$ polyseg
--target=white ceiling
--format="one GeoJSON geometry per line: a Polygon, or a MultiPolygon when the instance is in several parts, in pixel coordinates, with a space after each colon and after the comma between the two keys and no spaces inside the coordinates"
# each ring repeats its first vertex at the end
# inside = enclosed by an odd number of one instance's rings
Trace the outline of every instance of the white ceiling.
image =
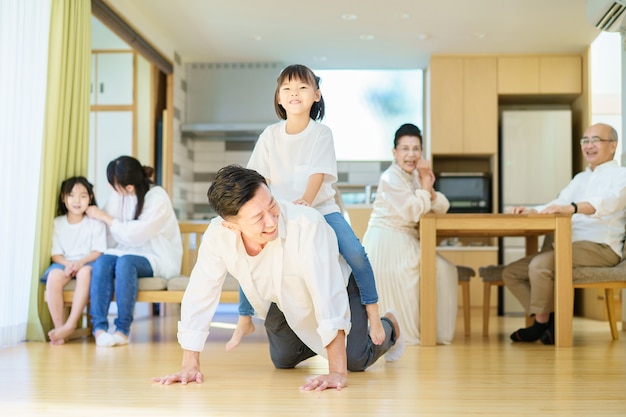
{"type": "Polygon", "coordinates": [[[171,59],[174,51],[186,62],[267,62],[298,63],[321,69],[425,68],[432,54],[534,54],[581,53],[599,33],[587,20],[587,0],[319,0],[315,1],[245,0],[105,0],[171,59]],[[344,14],[355,16],[351,21],[343,19],[344,14]]]}

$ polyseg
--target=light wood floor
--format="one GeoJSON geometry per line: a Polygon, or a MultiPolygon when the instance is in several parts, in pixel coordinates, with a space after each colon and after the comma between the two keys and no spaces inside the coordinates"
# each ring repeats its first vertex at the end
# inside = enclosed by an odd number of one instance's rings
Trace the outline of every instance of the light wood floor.
{"type": "MultiPolygon", "coordinates": [[[[493,316],[490,338],[481,337],[480,310],[473,310],[472,335],[468,338],[463,337],[462,320],[458,320],[456,337],[453,345],[432,347],[409,346],[401,359],[395,363],[378,362],[365,372],[349,374],[349,387],[341,391],[301,392],[297,389],[310,374],[325,372],[325,362],[315,357],[294,370],[275,370],[270,361],[262,324],[257,321],[257,331],[232,353],[225,352],[224,345],[233,330],[225,328],[214,328],[202,356],[202,368],[207,380],[202,384],[162,386],[151,382],[151,378],[179,370],[181,352],[176,340],[176,318],[162,317],[138,319],[133,326],[130,346],[98,349],[91,338],[78,339],[59,347],[32,342],[0,350],[0,414],[6,416],[56,415],[61,416],[433,416],[485,415],[494,416],[550,415],[579,416],[626,415],[626,332],[620,332],[621,341],[612,342],[607,323],[578,318],[574,320],[574,347],[557,349],[539,344],[513,344],[507,335],[522,325],[523,318],[493,316]]],[[[231,310],[217,315],[217,321],[234,323],[237,315],[231,310]]]]}

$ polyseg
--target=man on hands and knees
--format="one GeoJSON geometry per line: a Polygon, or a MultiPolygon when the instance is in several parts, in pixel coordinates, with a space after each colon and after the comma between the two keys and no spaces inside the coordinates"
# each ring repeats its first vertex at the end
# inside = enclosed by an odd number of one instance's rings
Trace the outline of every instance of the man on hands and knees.
{"type": "Polygon", "coordinates": [[[208,192],[209,203],[219,217],[213,219],[205,234],[199,249],[198,260],[191,274],[190,281],[182,301],[181,318],[178,328],[178,339],[183,349],[182,369],[178,373],[152,379],[160,384],[202,382],[204,377],[200,370],[200,355],[209,333],[210,324],[218,305],[222,286],[228,272],[236,278],[258,315],[264,317],[271,359],[275,367],[281,369],[292,368],[312,356],[321,355],[328,359],[329,373],[311,378],[300,389],[307,390],[341,389],[347,386],[347,371],[364,371],[385,353],[397,359],[400,344],[396,345],[400,332],[396,318],[389,312],[381,320],[386,336],[382,344],[374,345],[369,337],[367,315],[353,277],[339,252],[335,234],[319,212],[309,207],[275,201],[263,176],[252,170],[231,165],[220,169],[208,192]]]}
{"type": "MultiPolygon", "coordinates": [[[[626,168],[621,168],[613,158],[617,147],[617,133],[611,126],[604,124],[596,124],[589,127],[580,141],[583,157],[589,165],[586,169],[575,176],[569,184],[561,191],[556,199],[543,206],[533,208],[515,207],[512,212],[518,214],[531,213],[572,213],[572,267],[585,266],[614,266],[620,261],[626,221],[626,168]]],[[[554,250],[544,250],[538,253],[521,259],[506,266],[503,272],[503,281],[522,305],[529,316],[534,314],[535,321],[532,326],[520,329],[510,335],[511,339],[517,342],[533,342],[540,339],[543,344],[555,344],[554,324],[554,250]]]]}

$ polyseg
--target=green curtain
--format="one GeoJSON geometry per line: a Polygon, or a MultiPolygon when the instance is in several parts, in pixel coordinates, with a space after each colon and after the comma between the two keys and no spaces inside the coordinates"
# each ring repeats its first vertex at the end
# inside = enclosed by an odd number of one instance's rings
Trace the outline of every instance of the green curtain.
{"type": "Polygon", "coordinates": [[[56,203],[61,182],[69,176],[78,175],[86,176],[88,163],[90,102],[91,28],[91,2],[86,0],[53,0],[52,5],[51,16],[45,125],[37,224],[37,233],[33,263],[32,287],[30,301],[27,340],[46,341],[47,332],[52,326],[47,307],[43,299],[43,285],[39,285],[39,278],[50,263],[50,256],[53,220],[56,213],[56,203]]]}

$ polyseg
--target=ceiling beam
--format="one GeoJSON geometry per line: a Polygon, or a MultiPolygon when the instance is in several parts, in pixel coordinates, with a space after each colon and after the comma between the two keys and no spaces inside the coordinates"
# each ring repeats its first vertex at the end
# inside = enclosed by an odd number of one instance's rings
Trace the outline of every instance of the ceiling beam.
{"type": "Polygon", "coordinates": [[[173,66],[171,62],[161,54],[126,22],[101,0],[91,0],[92,15],[99,19],[106,26],[134,49],[166,74],[173,74],[173,66]]]}

